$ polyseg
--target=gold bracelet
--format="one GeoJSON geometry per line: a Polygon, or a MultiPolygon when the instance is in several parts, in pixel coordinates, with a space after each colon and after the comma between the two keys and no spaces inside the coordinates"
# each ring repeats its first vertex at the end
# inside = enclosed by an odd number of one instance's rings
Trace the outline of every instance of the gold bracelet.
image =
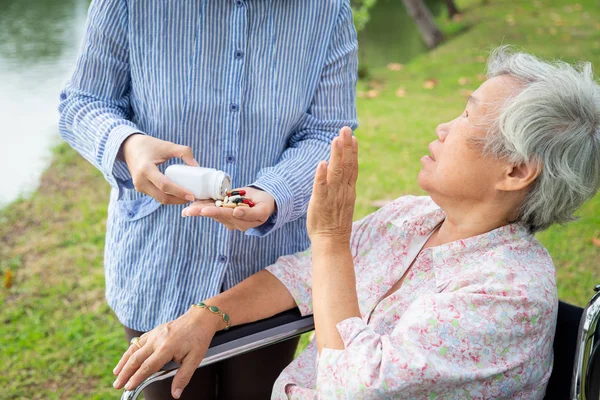
{"type": "Polygon", "coordinates": [[[225,326],[224,330],[228,330],[230,327],[230,320],[229,315],[219,310],[218,307],[214,306],[209,306],[202,302],[200,302],[192,305],[197,307],[206,309],[215,314],[219,314],[222,318],[225,323],[226,323],[226,328],[225,326]]]}

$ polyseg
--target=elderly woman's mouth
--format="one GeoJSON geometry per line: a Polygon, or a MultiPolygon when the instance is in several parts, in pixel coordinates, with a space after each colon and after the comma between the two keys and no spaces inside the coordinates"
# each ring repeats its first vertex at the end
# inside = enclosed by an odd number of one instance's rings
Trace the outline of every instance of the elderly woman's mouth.
{"type": "Polygon", "coordinates": [[[422,159],[425,159],[429,161],[436,161],[431,148],[431,143],[428,147],[429,152],[430,154],[424,156],[422,159]]]}

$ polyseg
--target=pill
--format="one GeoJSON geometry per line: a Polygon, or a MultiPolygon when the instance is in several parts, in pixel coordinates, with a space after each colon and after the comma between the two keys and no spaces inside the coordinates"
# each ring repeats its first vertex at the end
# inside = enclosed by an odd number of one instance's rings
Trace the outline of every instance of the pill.
{"type": "Polygon", "coordinates": [[[215,206],[220,207],[224,204],[223,203],[221,200],[217,200],[215,203],[215,206]]]}
{"type": "Polygon", "coordinates": [[[251,207],[247,204],[243,203],[239,203],[238,205],[237,203],[237,207],[251,207]]]}
{"type": "Polygon", "coordinates": [[[247,193],[246,192],[245,190],[229,190],[225,193],[227,193],[227,195],[232,196],[238,195],[243,196],[247,193]]]}
{"type": "Polygon", "coordinates": [[[246,199],[243,199],[243,203],[247,204],[250,207],[254,207],[255,205],[255,203],[250,200],[246,199]]]}
{"type": "Polygon", "coordinates": [[[223,207],[228,208],[236,208],[236,204],[232,203],[225,203],[221,206],[223,207]]]}

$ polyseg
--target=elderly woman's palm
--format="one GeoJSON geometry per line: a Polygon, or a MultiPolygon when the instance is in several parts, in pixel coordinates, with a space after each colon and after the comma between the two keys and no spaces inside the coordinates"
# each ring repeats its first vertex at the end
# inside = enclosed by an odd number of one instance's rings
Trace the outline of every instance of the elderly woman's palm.
{"type": "Polygon", "coordinates": [[[345,127],[340,132],[339,137],[334,140],[331,147],[331,159],[329,164],[322,162],[317,167],[313,189],[313,193],[308,207],[307,226],[309,236],[312,241],[332,238],[341,242],[349,242],[352,228],[352,223],[356,194],[355,187],[358,175],[358,146],[356,138],[352,136],[351,128],[345,127]]]}

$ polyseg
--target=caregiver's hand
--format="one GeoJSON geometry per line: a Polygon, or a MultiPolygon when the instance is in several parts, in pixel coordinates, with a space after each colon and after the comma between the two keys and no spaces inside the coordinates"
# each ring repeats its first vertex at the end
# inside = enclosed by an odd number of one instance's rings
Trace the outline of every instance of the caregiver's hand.
{"type": "Polygon", "coordinates": [[[316,171],[312,195],[309,204],[307,218],[307,227],[309,236],[313,245],[317,242],[324,242],[335,244],[349,245],[352,228],[352,223],[356,194],[355,187],[358,175],[358,144],[349,127],[342,128],[338,137],[333,140],[331,147],[331,158],[329,164],[323,160],[318,166],[316,171]]]}
{"type": "Polygon", "coordinates": [[[128,137],[122,144],[122,156],[128,167],[136,190],[152,197],[163,204],[184,204],[194,200],[193,194],[170,180],[158,170],[157,165],[173,158],[180,158],[189,166],[200,166],[194,158],[190,147],[176,144],[149,136],[141,134],[135,134],[128,137]]]}
{"type": "Polygon", "coordinates": [[[113,385],[117,390],[123,387],[127,390],[133,390],[152,374],[160,370],[167,362],[174,361],[181,365],[173,380],[171,391],[173,398],[178,399],[203,358],[215,332],[224,327],[224,323],[219,316],[205,311],[196,307],[191,307],[186,314],[171,322],[163,324],[139,337],[140,349],[133,343],[124,354],[112,373],[118,376],[113,385]]]}
{"type": "Polygon", "coordinates": [[[244,231],[264,224],[276,210],[275,201],[272,195],[259,189],[251,187],[245,187],[233,190],[238,190],[242,189],[246,191],[246,197],[250,197],[255,204],[255,207],[240,207],[233,209],[220,207],[216,207],[214,201],[210,200],[201,200],[194,203],[182,211],[182,216],[200,216],[212,218],[221,223],[228,229],[244,231]]]}

